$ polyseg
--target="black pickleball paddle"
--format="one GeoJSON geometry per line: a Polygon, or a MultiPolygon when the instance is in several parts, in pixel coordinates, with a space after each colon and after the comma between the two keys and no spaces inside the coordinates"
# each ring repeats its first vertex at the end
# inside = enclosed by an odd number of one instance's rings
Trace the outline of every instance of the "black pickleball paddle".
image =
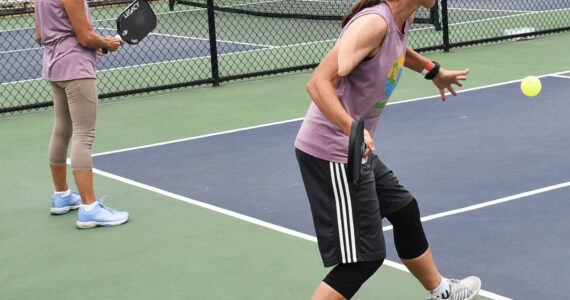
{"type": "Polygon", "coordinates": [[[367,145],[364,140],[364,120],[354,120],[351,125],[349,140],[348,157],[347,166],[348,170],[348,178],[349,182],[353,184],[357,184],[360,177],[360,168],[363,156],[363,153],[367,150],[367,145]]]}
{"type": "MultiPolygon", "coordinates": [[[[151,32],[156,28],[157,22],[157,18],[148,2],[145,0],[135,0],[126,8],[123,11],[116,20],[117,28],[117,33],[116,37],[121,39],[127,43],[132,45],[137,44],[145,38],[151,32]]],[[[104,54],[108,52],[108,49],[103,49],[104,54]]]]}

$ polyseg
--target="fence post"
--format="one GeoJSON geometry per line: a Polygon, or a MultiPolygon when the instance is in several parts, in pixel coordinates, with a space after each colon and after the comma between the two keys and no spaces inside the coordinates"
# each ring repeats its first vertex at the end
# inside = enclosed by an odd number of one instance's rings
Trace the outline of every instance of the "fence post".
{"type": "MultiPolygon", "coordinates": [[[[440,31],[442,30],[441,25],[441,0],[436,0],[434,6],[430,11],[430,18],[431,22],[434,26],[436,31],[440,31]]],[[[175,0],[170,0],[173,1],[175,0]]]]}
{"type": "Polygon", "coordinates": [[[448,1],[446,0],[441,0],[441,21],[442,25],[443,37],[444,51],[447,52],[450,50],[449,34],[448,5],[448,1]]]}
{"type": "Polygon", "coordinates": [[[209,31],[210,49],[211,65],[213,84],[215,86],[219,86],[219,76],[218,59],[216,38],[214,8],[214,0],[207,0],[208,27],[209,31]]]}

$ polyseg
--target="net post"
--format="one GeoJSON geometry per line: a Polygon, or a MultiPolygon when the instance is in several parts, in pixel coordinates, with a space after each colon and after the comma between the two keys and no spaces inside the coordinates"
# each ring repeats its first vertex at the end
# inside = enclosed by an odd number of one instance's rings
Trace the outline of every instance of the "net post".
{"type": "Polygon", "coordinates": [[[442,26],[443,36],[444,51],[447,52],[450,50],[449,33],[448,11],[448,1],[446,0],[441,0],[441,22],[442,26]]]}
{"type": "Polygon", "coordinates": [[[207,0],[207,7],[208,23],[210,46],[211,68],[212,72],[213,86],[219,86],[220,78],[219,73],[216,38],[215,23],[214,0],[207,0]]]}

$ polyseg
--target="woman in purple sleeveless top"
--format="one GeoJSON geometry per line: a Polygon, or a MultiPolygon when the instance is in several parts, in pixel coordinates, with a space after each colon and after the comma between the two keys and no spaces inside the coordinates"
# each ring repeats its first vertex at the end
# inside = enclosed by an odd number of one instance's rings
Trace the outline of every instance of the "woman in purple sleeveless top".
{"type": "Polygon", "coordinates": [[[110,209],[104,206],[100,201],[96,201],[93,185],[91,146],[95,136],[95,126],[98,101],[95,70],[97,54],[102,55],[101,47],[115,52],[124,42],[119,39],[108,36],[103,38],[95,33],[89,8],[85,0],[35,0],[36,41],[44,48],[42,77],[50,82],[54,98],[55,121],[48,152],[55,192],[52,198],[51,213],[55,215],[65,214],[71,210],[79,208],[76,225],[80,228],[89,228],[101,225],[109,226],[122,224],[128,220],[128,213],[110,209]],[[71,165],[76,184],[79,190],[79,195],[69,189],[66,179],[66,162],[68,146],[72,139],[71,156],[71,165]]]}
{"type": "Polygon", "coordinates": [[[325,267],[335,266],[316,289],[311,299],[350,299],[360,287],[381,265],[386,255],[381,219],[385,217],[392,223],[396,250],[403,263],[430,293],[429,299],[473,299],[480,289],[482,281],[473,276],[461,280],[447,279],[441,276],[435,264],[421,223],[419,210],[416,199],[399,182],[396,176],[374,153],[373,137],[381,112],[395,88],[405,67],[420,73],[427,79],[432,80],[445,101],[445,88],[455,95],[452,84],[460,86],[470,70],[454,71],[444,69],[420,55],[407,46],[408,33],[413,19],[413,14],[418,7],[432,7],[436,0],[359,0],[342,22],[343,30],[336,44],[316,69],[306,86],[313,101],[306,115],[295,142],[296,153],[311,209],[320,252],[325,267]],[[356,119],[365,120],[365,140],[370,148],[365,152],[358,186],[351,184],[346,178],[348,139],[351,123],[356,119]]]}

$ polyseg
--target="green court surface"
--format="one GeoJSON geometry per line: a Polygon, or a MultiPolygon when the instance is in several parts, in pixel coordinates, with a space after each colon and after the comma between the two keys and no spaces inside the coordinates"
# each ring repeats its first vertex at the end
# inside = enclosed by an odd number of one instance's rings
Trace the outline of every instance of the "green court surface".
{"type": "MultiPolygon", "coordinates": [[[[109,206],[130,211],[131,219],[125,226],[79,230],[75,228],[76,211],[62,216],[51,216],[49,212],[50,198],[53,191],[47,159],[47,149],[53,122],[53,115],[50,111],[0,116],[0,189],[3,193],[0,202],[0,298],[5,299],[283,299],[309,299],[314,289],[328,271],[322,266],[316,243],[250,223],[97,175],[94,178],[97,197],[108,195],[109,206]]],[[[310,73],[297,73],[263,79],[224,84],[217,88],[180,89],[165,93],[107,102],[99,106],[97,136],[92,153],[97,153],[303,117],[310,102],[304,87],[310,73]]],[[[570,70],[570,56],[562,54],[570,47],[570,34],[559,34],[520,42],[508,42],[453,50],[448,53],[429,53],[425,55],[449,69],[470,67],[471,75],[464,88],[470,88],[523,78],[528,75],[539,75],[570,70]]],[[[412,275],[385,264],[364,286],[354,299],[425,299],[426,293],[412,275]]],[[[439,92],[419,75],[406,70],[394,94],[394,101],[434,95],[439,92]]],[[[434,253],[436,262],[446,258],[434,253]]],[[[68,176],[70,185],[74,188],[72,177],[68,176]]]]}

